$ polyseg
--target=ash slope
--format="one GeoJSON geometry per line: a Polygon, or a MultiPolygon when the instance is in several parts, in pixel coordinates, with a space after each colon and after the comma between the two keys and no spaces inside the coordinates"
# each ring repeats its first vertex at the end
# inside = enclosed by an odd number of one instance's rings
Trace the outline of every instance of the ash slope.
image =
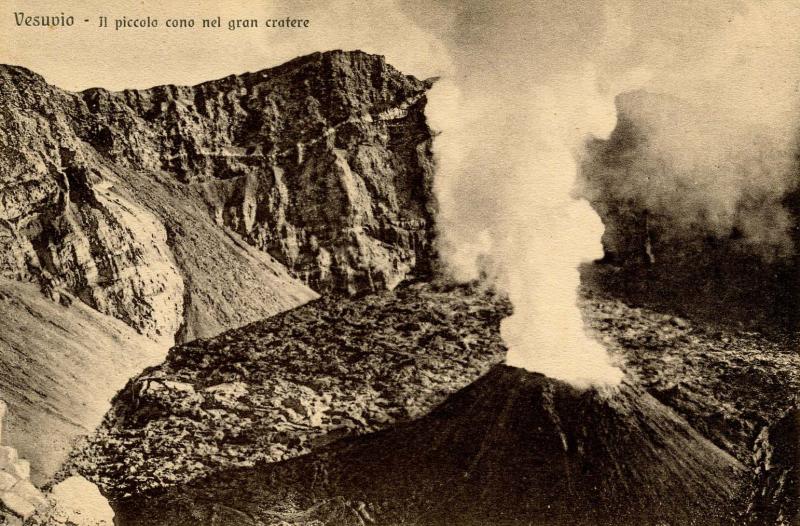
{"type": "Polygon", "coordinates": [[[167,343],[208,336],[288,309],[314,297],[312,290],[357,292],[390,288],[415,269],[426,269],[431,231],[431,135],[424,118],[425,91],[431,84],[400,74],[380,57],[359,52],[332,51],[305,56],[273,69],[225,78],[190,87],[165,86],[114,93],[96,88],[73,94],[48,85],[41,76],[15,66],[0,67],[0,276],[37,283],[45,290],[64,289],[98,311],[116,317],[149,337],[167,343]]]}
{"type": "Polygon", "coordinates": [[[116,504],[120,524],[154,525],[235,524],[301,524],[362,525],[366,523],[422,525],[601,524],[635,525],[676,524],[732,524],[743,467],[691,428],[685,421],[640,389],[627,384],[606,393],[576,391],[563,383],[500,365],[474,383],[450,397],[428,416],[383,432],[349,440],[293,461],[222,473],[153,499],[133,499],[116,504]]]}
{"type": "MultiPolygon", "coordinates": [[[[131,372],[162,361],[165,353],[154,343],[119,321],[100,314],[74,299],[68,307],[40,296],[35,286],[0,278],[0,398],[9,404],[9,412],[3,441],[19,450],[21,457],[31,461],[32,479],[37,485],[46,482],[66,459],[76,438],[92,432],[102,420],[111,399],[126,382],[131,372]],[[114,349],[114,358],[98,354],[98,349],[114,349]]],[[[65,295],[61,302],[66,303],[72,299],[65,295]]]]}

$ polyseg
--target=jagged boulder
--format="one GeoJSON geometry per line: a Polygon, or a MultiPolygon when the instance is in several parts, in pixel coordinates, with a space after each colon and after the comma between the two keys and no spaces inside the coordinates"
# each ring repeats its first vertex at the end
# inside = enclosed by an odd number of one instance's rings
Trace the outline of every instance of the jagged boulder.
{"type": "Polygon", "coordinates": [[[28,526],[114,526],[114,513],[107,500],[101,494],[97,486],[80,476],[72,476],[53,486],[47,497],[49,507],[44,511],[36,515],[25,524],[28,526]]]}
{"type": "MultiPolygon", "coordinates": [[[[20,459],[16,449],[8,445],[0,446],[0,524],[19,525],[34,515],[37,511],[41,512],[47,509],[47,501],[40,491],[30,482],[30,465],[27,460],[20,459]]],[[[0,429],[2,429],[7,408],[6,403],[0,400],[0,429]]]]}

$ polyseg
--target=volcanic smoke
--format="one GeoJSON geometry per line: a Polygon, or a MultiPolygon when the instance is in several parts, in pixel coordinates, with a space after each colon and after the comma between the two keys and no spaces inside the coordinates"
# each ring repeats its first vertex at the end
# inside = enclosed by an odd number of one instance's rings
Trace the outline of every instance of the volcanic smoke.
{"type": "MultiPolygon", "coordinates": [[[[525,56],[540,75],[535,83],[526,84],[503,76],[500,80],[506,87],[497,99],[476,98],[474,88],[444,81],[435,85],[429,96],[427,115],[432,127],[441,132],[434,142],[438,173],[435,188],[439,204],[440,252],[457,280],[476,279],[481,272],[491,275],[496,285],[508,294],[515,312],[501,323],[501,334],[508,347],[507,363],[583,387],[619,384],[623,372],[613,365],[604,347],[587,335],[575,298],[579,284],[578,264],[602,256],[602,223],[587,202],[575,198],[577,156],[587,136],[608,136],[616,122],[613,98],[599,96],[594,66],[590,61],[576,60],[547,62],[532,54],[537,42],[531,42],[525,56]]],[[[508,60],[517,74],[528,65],[514,58],[516,52],[502,45],[492,51],[500,62],[508,60]]],[[[565,32],[567,38],[575,38],[576,26],[565,32]]],[[[528,72],[519,76],[530,79],[528,72]]]]}
{"type": "Polygon", "coordinates": [[[428,115],[433,128],[442,130],[436,141],[438,169],[437,193],[441,210],[442,254],[458,279],[474,279],[480,271],[491,273],[499,287],[507,293],[514,306],[514,314],[502,322],[501,334],[509,348],[507,363],[586,387],[593,385],[616,385],[622,377],[621,371],[612,365],[605,349],[586,334],[576,299],[579,277],[577,267],[581,262],[602,256],[602,223],[587,202],[575,199],[576,153],[587,133],[605,136],[615,127],[614,105],[602,100],[594,90],[595,78],[589,65],[583,70],[536,88],[524,95],[528,101],[515,116],[493,122],[484,117],[480,125],[494,127],[497,132],[479,149],[462,146],[471,142],[472,125],[459,129],[448,116],[461,114],[457,108],[448,108],[458,97],[455,87],[443,82],[430,93],[428,115]],[[485,202],[476,209],[464,201],[459,186],[450,184],[454,175],[468,173],[484,191],[485,202]],[[477,224],[468,216],[477,212],[477,221],[485,220],[486,230],[460,229],[459,224],[477,224]],[[494,169],[487,169],[480,156],[493,151],[494,169]]]}
{"type": "MultiPolygon", "coordinates": [[[[616,385],[623,376],[602,345],[586,334],[577,301],[579,263],[601,257],[603,225],[588,203],[576,197],[591,191],[582,180],[576,189],[578,159],[584,161],[587,138],[606,138],[616,125],[614,96],[637,88],[674,96],[676,101],[688,101],[698,114],[651,122],[649,131],[658,161],[672,176],[663,178],[656,194],[660,213],[694,218],[719,231],[720,212],[744,200],[770,209],[753,211],[744,235],[754,239],[781,238],[781,196],[794,187],[784,168],[792,163],[775,161],[753,173],[748,167],[772,156],[791,161],[792,141],[796,141],[798,42],[796,35],[770,33],[770,27],[792,27],[784,21],[797,18],[799,10],[778,2],[666,5],[654,2],[578,3],[555,7],[544,1],[460,12],[443,27],[436,28],[453,56],[452,72],[432,88],[426,112],[432,127],[440,132],[433,145],[438,165],[435,189],[439,205],[439,250],[452,275],[462,281],[486,275],[512,299],[514,314],[502,322],[501,333],[509,349],[506,363],[567,381],[578,387],[616,385]],[[719,114],[727,117],[717,134],[690,130],[695,122],[720,123],[719,114]],[[709,166],[738,166],[736,176],[720,177],[720,170],[707,170],[709,166]],[[755,129],[768,129],[772,140],[752,141],[755,129]],[[670,205],[670,200],[682,187],[683,197],[670,205]],[[766,158],[762,147],[766,143],[775,144],[766,158]],[[517,21],[533,21],[522,28],[517,21]]],[[[630,182],[631,199],[652,200],[653,183],[630,182]]],[[[652,174],[636,175],[650,182],[652,174]]]]}

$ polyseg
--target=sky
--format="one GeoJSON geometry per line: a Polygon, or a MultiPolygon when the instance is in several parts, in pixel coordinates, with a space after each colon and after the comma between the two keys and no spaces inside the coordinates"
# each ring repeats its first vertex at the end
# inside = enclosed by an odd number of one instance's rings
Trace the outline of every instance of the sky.
{"type": "Polygon", "coordinates": [[[3,0],[0,14],[0,62],[24,66],[44,76],[50,83],[72,91],[95,87],[111,89],[140,88],[163,84],[193,84],[214,78],[272,67],[300,55],[331,49],[357,49],[385,55],[390,62],[404,72],[424,77],[442,73],[447,61],[443,44],[412,22],[401,8],[390,1],[243,1],[173,0],[151,1],[120,0],[113,2],[94,0],[3,0]],[[15,11],[33,15],[71,15],[75,17],[75,26],[52,29],[16,26],[15,11]],[[229,19],[258,19],[262,27],[236,30],[200,28],[200,19],[221,16],[223,25],[229,19]],[[116,18],[143,18],[148,16],[160,19],[160,27],[116,31],[113,26],[116,18]],[[309,19],[309,29],[266,29],[262,22],[269,18],[288,17],[309,19]],[[170,29],[163,27],[167,18],[195,18],[198,27],[191,29],[170,29]],[[98,27],[98,16],[107,16],[110,27],[104,30],[98,27]]]}

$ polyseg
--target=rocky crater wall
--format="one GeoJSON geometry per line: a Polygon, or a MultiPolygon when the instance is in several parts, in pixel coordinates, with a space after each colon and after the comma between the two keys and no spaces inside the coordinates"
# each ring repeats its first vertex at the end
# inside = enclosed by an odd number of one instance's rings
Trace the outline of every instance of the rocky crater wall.
{"type": "Polygon", "coordinates": [[[425,93],[432,83],[401,74],[381,57],[360,52],[333,51],[301,57],[279,67],[189,86],[160,86],[146,90],[66,92],[46,83],[43,78],[20,67],[0,66],[0,276],[37,283],[53,298],[61,288],[98,310],[122,320],[151,338],[168,343],[213,335],[289,308],[315,296],[310,290],[352,294],[392,288],[411,273],[426,273],[430,265],[433,215],[431,133],[424,119],[425,93]]]}

